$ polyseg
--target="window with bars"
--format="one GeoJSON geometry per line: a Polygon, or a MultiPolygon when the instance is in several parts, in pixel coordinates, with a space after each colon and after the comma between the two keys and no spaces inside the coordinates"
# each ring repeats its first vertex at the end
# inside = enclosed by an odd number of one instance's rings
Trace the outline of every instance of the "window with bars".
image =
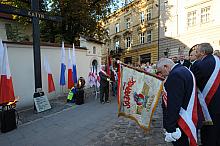
{"type": "Polygon", "coordinates": [[[129,35],[127,38],[126,36],[125,44],[126,48],[131,47],[131,37],[129,35]]]}
{"type": "Polygon", "coordinates": [[[140,44],[144,44],[145,42],[145,33],[143,32],[144,33],[140,33],[140,44]]]}
{"type": "Polygon", "coordinates": [[[149,30],[147,32],[147,43],[151,43],[152,39],[152,32],[153,31],[149,30]]]}
{"type": "Polygon", "coordinates": [[[150,9],[147,9],[147,20],[148,20],[152,19],[152,8],[148,8],[150,9]]]}
{"type": "Polygon", "coordinates": [[[115,31],[117,34],[120,30],[119,29],[119,23],[116,23],[115,26],[115,31]]]}
{"type": "Polygon", "coordinates": [[[206,23],[210,21],[210,6],[203,8],[201,8],[201,23],[206,23]]]}
{"type": "Polygon", "coordinates": [[[188,12],[187,17],[187,26],[190,27],[196,25],[196,10],[194,11],[188,12]]]}
{"type": "Polygon", "coordinates": [[[116,51],[119,47],[119,40],[115,41],[115,49],[116,51]]]}
{"type": "Polygon", "coordinates": [[[144,18],[144,11],[140,13],[140,19],[141,23],[144,23],[145,19],[144,18]]]}
{"type": "Polygon", "coordinates": [[[132,19],[128,18],[126,20],[126,29],[129,29],[131,24],[131,20],[132,19]]]}

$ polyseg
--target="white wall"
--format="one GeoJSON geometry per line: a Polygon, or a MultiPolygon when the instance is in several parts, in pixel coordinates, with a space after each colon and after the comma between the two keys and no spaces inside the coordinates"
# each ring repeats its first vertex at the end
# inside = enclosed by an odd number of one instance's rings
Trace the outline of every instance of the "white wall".
{"type": "MultiPolygon", "coordinates": [[[[33,105],[34,83],[34,71],[33,56],[33,52],[32,45],[11,44],[9,43],[7,44],[8,50],[8,54],[11,72],[13,80],[15,95],[21,97],[18,103],[17,102],[17,107],[20,108],[33,105]]],[[[61,87],[59,86],[60,74],[60,47],[42,46],[41,47],[41,58],[42,78],[42,82],[43,90],[48,97],[50,99],[51,99],[61,94],[61,87]],[[48,94],[47,91],[47,75],[43,67],[43,60],[45,55],[47,56],[51,69],[53,76],[56,92],[48,94]]],[[[78,77],[83,76],[87,82],[88,71],[89,73],[90,69],[90,65],[92,61],[92,59],[96,58],[99,62],[101,61],[101,57],[88,55],[87,50],[83,49],[76,49],[76,55],[77,73],[78,77]]],[[[66,64],[68,67],[68,49],[66,49],[66,64]]],[[[67,69],[66,71],[66,82],[67,80],[67,69]]],[[[66,93],[67,91],[66,86],[64,90],[66,93]]]]}

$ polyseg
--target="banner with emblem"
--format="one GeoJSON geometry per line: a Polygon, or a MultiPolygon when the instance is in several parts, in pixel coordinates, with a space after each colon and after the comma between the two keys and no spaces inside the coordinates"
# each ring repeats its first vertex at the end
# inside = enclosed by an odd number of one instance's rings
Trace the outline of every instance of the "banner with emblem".
{"type": "Polygon", "coordinates": [[[150,126],[150,121],[151,123],[153,113],[155,110],[158,103],[159,98],[161,94],[162,88],[162,78],[158,77],[155,75],[128,66],[124,64],[120,64],[118,76],[119,77],[118,82],[118,102],[119,116],[124,116],[132,119],[136,121],[140,127],[141,127],[146,130],[149,130],[150,126]]]}

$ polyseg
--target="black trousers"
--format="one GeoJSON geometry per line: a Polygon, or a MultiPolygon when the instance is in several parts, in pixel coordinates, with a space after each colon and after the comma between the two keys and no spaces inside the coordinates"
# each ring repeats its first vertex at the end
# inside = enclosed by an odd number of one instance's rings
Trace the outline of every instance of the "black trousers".
{"type": "Polygon", "coordinates": [[[206,125],[202,126],[201,131],[201,140],[202,146],[220,146],[220,114],[218,114],[211,116],[213,121],[213,123],[215,125],[206,125]]]}
{"type": "Polygon", "coordinates": [[[184,134],[186,133],[183,133],[182,129],[181,132],[181,136],[176,142],[172,142],[173,145],[176,146],[189,146],[189,142],[188,137],[184,134]]]}
{"type": "Polygon", "coordinates": [[[103,86],[105,87],[101,86],[100,86],[100,102],[104,102],[104,95],[105,97],[105,101],[108,101],[109,99],[109,86],[103,86]]]}

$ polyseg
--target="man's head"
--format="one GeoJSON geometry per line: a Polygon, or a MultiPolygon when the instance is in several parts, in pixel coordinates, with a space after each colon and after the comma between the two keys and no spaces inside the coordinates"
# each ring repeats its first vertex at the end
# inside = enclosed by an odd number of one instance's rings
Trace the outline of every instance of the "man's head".
{"type": "Polygon", "coordinates": [[[196,48],[196,53],[197,59],[202,59],[204,56],[209,55],[213,53],[213,47],[208,43],[202,43],[197,45],[199,46],[196,48]]]}
{"type": "Polygon", "coordinates": [[[162,74],[163,77],[167,77],[169,74],[172,68],[175,64],[171,59],[165,58],[161,58],[157,63],[156,67],[157,65],[157,72],[162,74]]]}
{"type": "Polygon", "coordinates": [[[181,61],[183,61],[185,59],[185,55],[184,54],[180,54],[179,59],[181,61]]]}

